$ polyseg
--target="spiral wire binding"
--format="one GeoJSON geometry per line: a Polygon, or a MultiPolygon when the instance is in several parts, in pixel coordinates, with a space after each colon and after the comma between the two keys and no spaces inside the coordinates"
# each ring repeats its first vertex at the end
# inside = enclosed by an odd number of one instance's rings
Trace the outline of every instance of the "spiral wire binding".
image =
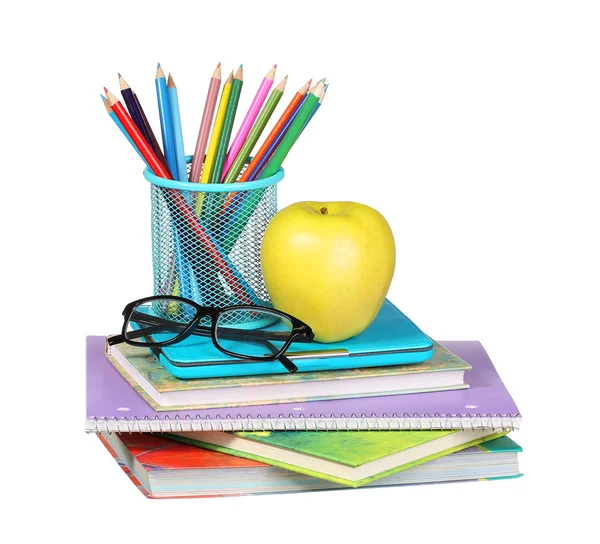
{"type": "Polygon", "coordinates": [[[265,418],[260,415],[255,417],[238,415],[233,419],[229,414],[224,419],[217,415],[213,418],[199,416],[181,418],[177,415],[173,419],[168,416],[151,418],[103,418],[91,417],[86,420],[86,433],[115,432],[173,432],[196,431],[376,431],[403,430],[462,430],[487,429],[500,432],[507,432],[520,429],[521,415],[481,414],[454,415],[450,414],[394,414],[384,414],[339,415],[311,414],[307,416],[290,414],[286,416],[282,414],[275,418],[269,416],[265,418]]]}

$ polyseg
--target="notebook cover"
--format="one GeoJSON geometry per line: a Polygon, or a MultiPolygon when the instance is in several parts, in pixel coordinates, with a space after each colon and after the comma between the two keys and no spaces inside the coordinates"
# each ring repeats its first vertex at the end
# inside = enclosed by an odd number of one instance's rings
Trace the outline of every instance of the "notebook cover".
{"type": "MultiPolygon", "coordinates": [[[[343,432],[337,433],[331,432],[309,431],[239,432],[235,435],[267,445],[287,449],[354,467],[426,443],[457,432],[473,432],[469,431],[413,431],[343,432]]],[[[426,456],[361,479],[351,480],[268,457],[217,444],[210,443],[202,440],[202,436],[209,433],[200,432],[197,439],[168,433],[168,437],[184,443],[269,464],[277,467],[342,485],[355,488],[399,472],[502,436],[507,433],[498,433],[476,438],[464,444],[443,449],[426,456]]]]}
{"type": "MultiPolygon", "coordinates": [[[[341,357],[321,357],[317,356],[293,360],[298,368],[298,373],[324,370],[417,363],[429,359],[432,354],[432,341],[407,317],[386,298],[374,322],[361,334],[341,342],[327,344],[313,343],[293,343],[286,352],[292,356],[296,353],[342,350],[347,351],[349,355],[341,357]]],[[[193,335],[183,341],[160,349],[160,361],[171,373],[180,378],[208,378],[230,376],[277,374],[289,372],[277,361],[269,362],[241,362],[236,358],[225,355],[214,346],[211,338],[193,335]]],[[[262,355],[265,349],[258,346],[247,346],[255,351],[256,355],[262,355]]],[[[160,334],[155,337],[160,340],[160,334]]]]}
{"type": "MultiPolygon", "coordinates": [[[[433,341],[434,349],[433,356],[427,361],[421,363],[368,368],[298,373],[294,374],[287,373],[272,375],[212,378],[183,380],[175,377],[155,360],[146,348],[140,348],[123,344],[112,346],[111,350],[118,349],[134,368],[160,393],[227,388],[261,386],[277,386],[301,382],[314,382],[310,400],[327,400],[333,398],[349,398],[360,395],[327,393],[327,384],[319,384],[323,381],[361,379],[373,377],[395,376],[447,371],[470,370],[471,366],[439,344],[433,341]]],[[[265,400],[254,403],[250,401],[233,403],[185,405],[164,408],[153,399],[146,392],[117,360],[109,355],[109,359],[113,365],[136,391],[157,411],[191,409],[199,409],[211,407],[236,407],[257,404],[278,404],[304,401],[308,398],[288,397],[273,401],[265,400]]],[[[367,396],[375,396],[383,394],[406,394],[406,391],[395,391],[389,388],[378,393],[371,393],[367,396]]],[[[465,384],[460,386],[430,388],[430,392],[445,389],[455,389],[469,387],[465,384]]]]}
{"type": "Polygon", "coordinates": [[[105,336],[87,336],[87,413],[86,430],[93,431],[113,429],[119,425],[107,425],[111,420],[124,422],[123,429],[146,429],[139,420],[150,425],[150,420],[156,420],[169,421],[165,430],[247,430],[253,421],[257,421],[265,431],[277,425],[277,419],[288,418],[293,424],[291,428],[310,429],[311,422],[324,424],[326,428],[347,428],[372,428],[388,425],[394,428],[395,421],[415,417],[433,420],[434,427],[447,428],[453,418],[461,420],[460,424],[477,427],[486,421],[486,417],[502,419],[502,425],[518,427],[521,414],[481,344],[476,341],[442,341],[441,344],[472,366],[466,377],[469,389],[428,393],[292,403],[269,406],[249,406],[241,408],[220,408],[155,412],[127,382],[112,365],[105,354],[105,336]],[[190,423],[181,428],[173,423],[178,421],[190,423]],[[374,419],[373,426],[369,426],[369,421],[374,419]]]}
{"type": "MultiPolygon", "coordinates": [[[[225,476],[229,468],[241,468],[251,471],[256,469],[279,470],[266,464],[172,441],[168,439],[149,434],[133,433],[124,433],[118,434],[131,458],[135,457],[141,464],[147,480],[148,473],[162,471],[175,473],[182,470],[194,470],[213,469],[221,471],[225,476]]],[[[522,451],[521,447],[506,435],[489,441],[484,444],[462,450],[453,454],[453,458],[475,453],[497,453],[508,452],[517,453],[522,451]]],[[[154,497],[131,471],[113,448],[104,435],[98,434],[99,439],[135,486],[148,498],[198,498],[197,496],[186,494],[186,489],[181,489],[179,493],[170,497],[154,497]]],[[[299,475],[289,482],[290,486],[285,490],[271,490],[270,492],[282,493],[329,489],[341,489],[335,485],[322,480],[308,482],[320,485],[317,487],[306,486],[307,478],[303,475],[299,475]]],[[[229,490],[228,496],[256,494],[256,490],[247,486],[241,486],[235,490],[229,490]]],[[[478,478],[481,480],[508,479],[522,476],[519,474],[514,476],[506,476],[491,478],[478,478]]],[[[380,482],[376,482],[367,487],[390,485],[380,482]]],[[[214,495],[202,495],[203,498],[221,496],[225,494],[216,494],[216,489],[214,495]]],[[[232,485],[223,483],[222,488],[226,489],[232,485]]]]}

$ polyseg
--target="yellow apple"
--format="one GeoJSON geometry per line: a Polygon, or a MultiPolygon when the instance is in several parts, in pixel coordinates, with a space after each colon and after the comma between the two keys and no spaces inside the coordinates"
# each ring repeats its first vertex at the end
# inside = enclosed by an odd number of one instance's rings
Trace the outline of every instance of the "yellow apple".
{"type": "Polygon", "coordinates": [[[374,320],[384,301],[391,282],[395,266],[395,245],[393,235],[387,222],[379,212],[366,205],[350,202],[301,202],[290,205],[278,212],[267,227],[262,244],[261,261],[265,284],[274,307],[295,316],[309,325],[315,334],[315,340],[325,343],[340,341],[361,333],[374,320]]]}

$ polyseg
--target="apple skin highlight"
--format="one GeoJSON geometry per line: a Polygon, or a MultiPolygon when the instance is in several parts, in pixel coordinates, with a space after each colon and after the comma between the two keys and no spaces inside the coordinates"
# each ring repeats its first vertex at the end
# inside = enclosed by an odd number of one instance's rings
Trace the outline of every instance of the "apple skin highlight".
{"type": "Polygon", "coordinates": [[[274,307],[297,317],[313,328],[316,342],[327,343],[341,341],[361,333],[369,326],[381,308],[390,286],[395,267],[395,242],[389,224],[379,212],[363,204],[351,202],[298,202],[279,211],[268,226],[262,243],[261,262],[266,287],[274,307]]]}

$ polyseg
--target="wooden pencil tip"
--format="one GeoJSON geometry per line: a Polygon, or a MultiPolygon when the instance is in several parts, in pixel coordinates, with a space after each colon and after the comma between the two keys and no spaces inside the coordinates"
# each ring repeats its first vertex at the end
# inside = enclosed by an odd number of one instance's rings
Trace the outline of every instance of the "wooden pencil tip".
{"type": "Polygon", "coordinates": [[[221,63],[219,62],[214,72],[212,77],[216,79],[221,79],[221,63]]]}
{"type": "Polygon", "coordinates": [[[266,79],[273,80],[275,76],[277,65],[275,64],[266,75],[265,78],[266,79]]]}
{"type": "Polygon", "coordinates": [[[111,106],[118,102],[118,101],[114,95],[109,91],[105,88],[106,93],[107,97],[107,103],[111,106]]]}
{"type": "Polygon", "coordinates": [[[232,70],[225,83],[226,84],[231,84],[233,79],[234,73],[233,75],[233,70],[232,70]]]}
{"type": "Polygon", "coordinates": [[[105,96],[100,93],[101,99],[102,97],[102,99],[104,103],[107,99],[105,96]]]}
{"type": "Polygon", "coordinates": [[[306,84],[301,87],[298,91],[299,94],[302,95],[306,94],[306,93],[310,87],[311,83],[312,83],[312,79],[309,79],[306,84]]]}
{"type": "Polygon", "coordinates": [[[166,77],[165,76],[164,72],[162,68],[159,63],[158,68],[156,74],[156,79],[162,78],[166,77]]]}
{"type": "Polygon", "coordinates": [[[242,80],[243,78],[243,67],[241,64],[234,77],[236,78],[234,79],[242,80]]]}
{"type": "Polygon", "coordinates": [[[157,63],[157,69],[160,69],[161,67],[160,63],[157,63]]]}
{"type": "Polygon", "coordinates": [[[107,93],[107,96],[109,92],[107,88],[105,86],[104,89],[106,95],[107,93]]]}
{"type": "Polygon", "coordinates": [[[167,87],[170,88],[176,88],[176,86],[172,77],[171,74],[169,74],[167,83],[167,87]]]}
{"type": "Polygon", "coordinates": [[[129,86],[119,72],[119,82],[120,88],[121,90],[128,89],[129,87],[129,86]]]}
{"type": "Polygon", "coordinates": [[[320,98],[323,94],[324,85],[323,81],[320,81],[315,87],[311,94],[313,94],[320,98]]]}
{"type": "Polygon", "coordinates": [[[287,74],[277,86],[275,89],[276,90],[283,92],[285,88],[287,81],[288,77],[287,74]]]}

